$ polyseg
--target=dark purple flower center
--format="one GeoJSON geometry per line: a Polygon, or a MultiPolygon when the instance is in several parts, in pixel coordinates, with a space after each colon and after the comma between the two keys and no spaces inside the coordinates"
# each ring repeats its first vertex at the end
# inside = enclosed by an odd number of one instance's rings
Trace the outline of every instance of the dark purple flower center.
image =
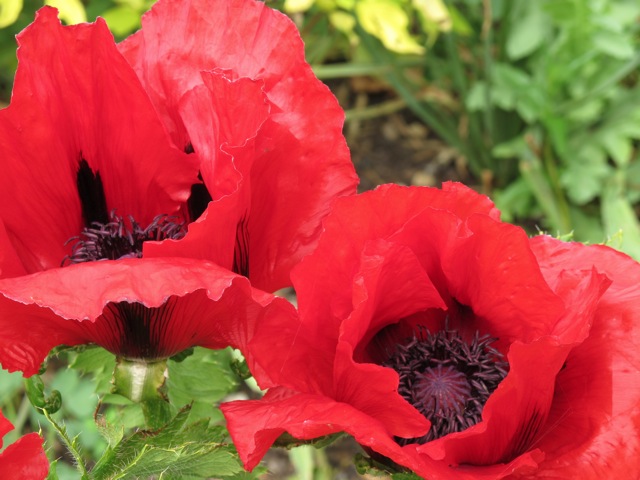
{"type": "Polygon", "coordinates": [[[489,397],[508,373],[509,365],[500,352],[490,345],[496,340],[487,335],[480,336],[478,331],[470,341],[465,341],[457,331],[444,329],[434,334],[424,328],[420,328],[407,344],[397,346],[395,352],[383,365],[392,368],[398,372],[400,379],[398,392],[433,424],[430,430],[424,437],[412,439],[396,439],[402,446],[413,442],[422,444],[452,433],[462,431],[480,422],[484,405],[489,397]]]}
{"type": "Polygon", "coordinates": [[[63,259],[62,264],[73,264],[106,259],[114,260],[124,258],[142,257],[142,244],[146,241],[159,241],[167,239],[180,239],[186,234],[185,223],[179,217],[162,214],[155,217],[148,226],[140,226],[131,215],[126,219],[117,215],[114,210],[108,213],[105,194],[100,172],[92,170],[81,154],[76,175],[76,184],[81,206],[83,220],[85,226],[80,235],[70,238],[66,243],[73,243],[72,253],[63,259]]]}
{"type": "Polygon", "coordinates": [[[66,243],[73,242],[72,253],[63,259],[63,263],[73,264],[100,260],[105,259],[114,260],[126,258],[142,258],[142,244],[147,241],[159,241],[167,239],[180,239],[186,234],[185,223],[175,216],[169,216],[164,214],[156,216],[150,224],[143,228],[131,217],[126,220],[112,212],[108,223],[93,222],[92,227],[85,227],[79,236],[73,237],[66,243]]]}

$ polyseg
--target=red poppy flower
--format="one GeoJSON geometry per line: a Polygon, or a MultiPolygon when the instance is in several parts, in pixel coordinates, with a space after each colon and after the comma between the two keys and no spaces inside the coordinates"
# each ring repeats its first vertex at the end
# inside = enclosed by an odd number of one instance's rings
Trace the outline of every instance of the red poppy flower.
{"type": "Polygon", "coordinates": [[[208,261],[185,258],[142,258],[143,243],[175,240],[184,236],[184,224],[191,218],[185,213],[199,169],[197,158],[175,147],[138,77],[117,48],[104,21],[63,28],[52,7],[39,10],[35,22],[19,35],[18,67],[11,105],[0,112],[0,149],[3,153],[0,191],[0,364],[9,371],[20,370],[26,375],[35,374],[50,348],[62,344],[96,343],[118,355],[134,359],[161,360],[196,344],[215,348],[240,345],[252,332],[255,322],[271,308],[289,308],[287,303],[252,288],[247,279],[208,261]]]}
{"type": "MultiPolygon", "coordinates": [[[[47,476],[49,468],[49,464],[43,449],[43,439],[36,433],[31,433],[22,437],[14,443],[6,447],[0,454],[0,477],[8,479],[37,480],[42,480],[47,476]]],[[[13,429],[12,425],[0,411],[0,449],[2,446],[2,439],[7,433],[13,429]]]]}
{"type": "Polygon", "coordinates": [[[344,114],[328,88],[318,80],[305,60],[303,44],[295,25],[284,15],[252,0],[161,0],[142,19],[142,29],[120,45],[120,50],[136,70],[176,145],[201,157],[200,173],[205,186],[204,197],[213,199],[202,220],[189,226],[189,231],[183,241],[146,246],[145,255],[186,255],[203,257],[250,277],[254,286],[270,291],[290,285],[289,274],[292,267],[315,246],[321,223],[333,197],[355,193],[357,179],[342,132],[344,114]]]}
{"type": "Polygon", "coordinates": [[[575,478],[636,478],[640,472],[640,360],[638,356],[640,297],[640,266],[630,258],[606,247],[563,243],[548,237],[529,239],[521,229],[499,221],[499,214],[488,199],[458,184],[445,184],[442,190],[385,186],[369,193],[336,202],[333,212],[326,218],[318,249],[294,269],[293,278],[299,301],[299,322],[272,317],[257,333],[248,349],[263,369],[256,376],[271,388],[263,400],[223,404],[229,429],[247,469],[254,467],[277,437],[285,431],[298,438],[308,439],[341,431],[348,432],[373,455],[390,465],[401,465],[428,479],[575,478]]]}
{"type": "Polygon", "coordinates": [[[288,302],[251,287],[246,278],[208,262],[186,258],[144,259],[93,262],[16,278],[0,280],[0,326],[3,334],[0,340],[0,362],[5,369],[23,371],[27,376],[36,373],[42,360],[54,346],[94,343],[124,358],[150,361],[167,358],[193,346],[202,346],[213,349],[245,345],[259,322],[273,310],[282,313],[290,311],[288,302]]]}

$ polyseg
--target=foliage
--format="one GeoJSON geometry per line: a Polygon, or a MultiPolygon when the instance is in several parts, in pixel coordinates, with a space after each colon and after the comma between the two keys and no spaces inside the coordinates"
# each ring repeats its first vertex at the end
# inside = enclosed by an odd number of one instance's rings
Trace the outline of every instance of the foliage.
{"type": "Polygon", "coordinates": [[[365,13],[364,2],[334,1],[285,1],[282,8],[295,12],[313,63],[331,60],[332,64],[315,67],[320,78],[377,75],[384,79],[409,108],[443,140],[455,147],[477,178],[481,189],[493,195],[506,220],[537,224],[555,233],[574,232],[575,240],[601,242],[623,230],[621,249],[640,259],[640,230],[635,209],[639,199],[637,177],[638,164],[636,147],[640,132],[640,89],[635,71],[640,63],[638,24],[640,6],[632,0],[542,0],[536,3],[525,0],[450,0],[441,8],[437,2],[379,0],[365,13]],[[337,30],[349,41],[335,40],[337,30]],[[425,6],[438,7],[435,13],[427,11],[425,6]],[[324,43],[322,56],[315,48],[324,43]]]}

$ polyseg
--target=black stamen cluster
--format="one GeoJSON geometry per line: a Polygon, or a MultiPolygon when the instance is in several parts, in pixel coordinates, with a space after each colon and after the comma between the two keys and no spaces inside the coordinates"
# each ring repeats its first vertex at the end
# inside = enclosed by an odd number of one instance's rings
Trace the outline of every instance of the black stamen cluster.
{"type": "Polygon", "coordinates": [[[432,422],[431,430],[424,437],[413,439],[396,438],[399,444],[404,445],[411,443],[425,443],[454,432],[460,432],[480,422],[483,408],[489,397],[508,373],[509,366],[502,353],[490,345],[497,339],[476,332],[470,342],[465,341],[457,331],[445,329],[434,334],[423,328],[419,327],[418,333],[406,344],[397,346],[395,351],[383,365],[392,368],[398,372],[400,379],[398,392],[427,418],[432,422]]]}
{"type": "Polygon", "coordinates": [[[106,259],[114,260],[125,258],[138,258],[142,256],[142,244],[146,241],[159,241],[167,239],[180,239],[186,234],[185,223],[177,217],[164,214],[156,216],[148,226],[143,228],[130,216],[128,221],[117,215],[112,210],[109,223],[92,222],[91,227],[84,228],[81,234],[68,240],[67,244],[73,242],[72,253],[63,259],[62,265],[80,263],[106,259]]]}

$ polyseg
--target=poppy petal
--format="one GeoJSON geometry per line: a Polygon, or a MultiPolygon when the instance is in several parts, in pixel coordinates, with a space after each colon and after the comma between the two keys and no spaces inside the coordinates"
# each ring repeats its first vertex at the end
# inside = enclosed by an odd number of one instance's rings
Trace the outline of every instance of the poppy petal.
{"type": "Polygon", "coordinates": [[[525,456],[513,462],[487,467],[464,467],[453,469],[441,462],[434,461],[418,453],[415,445],[399,446],[390,435],[383,423],[348,405],[323,396],[292,392],[285,389],[271,389],[262,400],[224,403],[220,406],[227,421],[227,426],[241,459],[248,470],[252,470],[279,436],[286,431],[297,439],[311,439],[343,431],[353,436],[357,442],[388,458],[393,458],[395,462],[430,480],[498,480],[514,474],[522,474],[533,471],[540,457],[539,453],[525,456]]]}
{"type": "Polygon", "coordinates": [[[549,288],[542,275],[536,258],[531,251],[526,233],[520,228],[479,215],[468,218],[467,226],[474,234],[458,238],[455,246],[444,251],[442,262],[450,293],[459,303],[472,308],[474,316],[473,329],[485,334],[489,332],[498,339],[496,346],[508,344],[517,339],[526,342],[551,332],[550,319],[558,319],[565,309],[562,300],[549,288]]]}
{"type": "Polygon", "coordinates": [[[287,301],[252,288],[247,279],[210,263],[186,258],[136,259],[94,262],[56,269],[13,279],[0,280],[0,326],[4,334],[0,340],[0,363],[10,371],[20,370],[27,376],[35,373],[51,348],[61,344],[71,345],[95,343],[119,355],[137,358],[166,358],[192,346],[223,348],[230,345],[239,348],[245,348],[257,325],[270,308],[282,309],[281,315],[290,315],[292,307],[287,301]]]}
{"type": "Polygon", "coordinates": [[[62,27],[54,9],[45,6],[37,13],[35,22],[19,35],[18,66],[11,105],[0,113],[0,146],[4,153],[3,174],[0,178],[0,215],[11,240],[29,272],[60,266],[70,247],[65,245],[68,239],[80,233],[88,218],[84,222],[79,189],[79,176],[84,160],[87,172],[100,176],[108,210],[116,209],[120,216],[132,215],[140,224],[148,224],[159,213],[175,213],[188,196],[197,174],[197,167],[188,156],[173,147],[155,110],[135,73],[118,51],[112,36],[103,20],[99,19],[96,23],[62,27]],[[154,202],[139,202],[140,196],[154,198],[154,202]]]}
{"type": "MultiPolygon", "coordinates": [[[[31,433],[22,437],[12,444],[6,447],[0,454],[0,477],[8,479],[35,480],[43,480],[47,475],[49,468],[49,464],[43,448],[43,439],[37,433],[31,433]]],[[[0,411],[0,448],[2,445],[2,437],[14,427],[9,422],[0,411]]]]}
{"type": "MultiPolygon", "coordinates": [[[[247,244],[246,269],[256,287],[271,291],[290,285],[289,272],[299,259],[313,249],[321,229],[320,222],[328,211],[330,202],[334,197],[355,193],[357,179],[342,132],[344,114],[329,89],[317,79],[304,59],[304,48],[296,27],[288,18],[258,2],[239,0],[193,0],[187,1],[161,0],[143,17],[141,30],[121,44],[121,50],[146,85],[178,148],[192,142],[197,154],[201,147],[194,141],[205,136],[198,130],[211,128],[201,123],[196,116],[183,115],[180,109],[186,92],[203,83],[201,71],[225,71],[234,80],[246,78],[261,82],[270,104],[269,118],[260,127],[255,140],[255,152],[250,171],[243,175],[242,193],[236,217],[245,219],[247,232],[241,240],[247,244]],[[165,66],[165,58],[172,58],[170,69],[165,66]]],[[[247,122],[236,117],[253,114],[254,106],[247,101],[247,111],[220,112],[221,117],[235,118],[242,125],[247,122]]],[[[215,192],[218,180],[206,185],[215,200],[228,192],[215,192]]],[[[206,164],[216,159],[201,155],[204,170],[216,171],[206,164]]],[[[230,108],[221,100],[219,108],[230,108]]]]}
{"type": "Polygon", "coordinates": [[[574,243],[564,243],[546,236],[537,236],[531,242],[544,274],[553,282],[559,271],[582,270],[591,266],[611,279],[612,283],[598,305],[588,338],[571,352],[567,359],[566,366],[558,375],[553,406],[543,435],[538,442],[538,446],[549,453],[541,466],[543,478],[569,479],[578,477],[590,480],[605,478],[635,478],[640,467],[640,364],[636,353],[640,342],[637,313],[640,309],[640,265],[626,255],[607,247],[596,245],[586,246],[574,243]]]}

